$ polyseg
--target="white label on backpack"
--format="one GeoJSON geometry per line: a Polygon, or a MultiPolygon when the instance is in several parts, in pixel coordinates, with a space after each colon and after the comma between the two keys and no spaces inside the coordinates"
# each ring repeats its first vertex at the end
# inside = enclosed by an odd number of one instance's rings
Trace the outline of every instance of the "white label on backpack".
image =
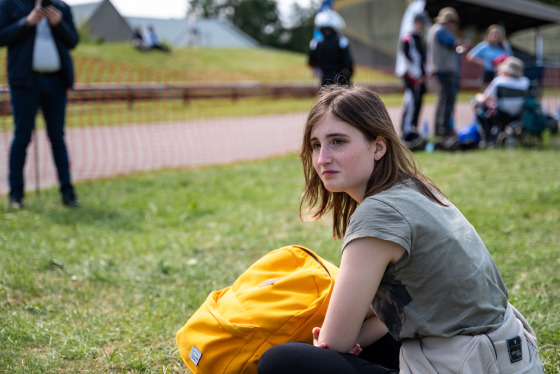
{"type": "Polygon", "coordinates": [[[272,278],[274,279],[269,279],[264,282],[257,287],[264,287],[270,285],[272,285],[283,279],[284,278],[272,278]]]}
{"type": "Polygon", "coordinates": [[[190,353],[189,357],[193,362],[194,364],[198,366],[198,364],[201,358],[202,354],[196,347],[197,346],[193,346],[190,353]]]}

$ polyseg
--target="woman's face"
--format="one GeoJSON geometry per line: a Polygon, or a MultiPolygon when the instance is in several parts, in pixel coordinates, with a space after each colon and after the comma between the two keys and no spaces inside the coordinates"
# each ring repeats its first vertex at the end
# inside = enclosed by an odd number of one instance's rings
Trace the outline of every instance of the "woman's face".
{"type": "Polygon", "coordinates": [[[498,30],[495,29],[491,31],[490,32],[488,36],[489,36],[489,42],[493,44],[496,44],[500,42],[501,40],[501,32],[498,30]]]}
{"type": "Polygon", "coordinates": [[[345,192],[359,203],[363,200],[369,178],[373,172],[375,161],[380,159],[385,152],[385,141],[369,141],[358,129],[329,113],[323,120],[312,129],[310,142],[313,154],[312,155],[313,165],[325,188],[331,192],[345,192]]]}

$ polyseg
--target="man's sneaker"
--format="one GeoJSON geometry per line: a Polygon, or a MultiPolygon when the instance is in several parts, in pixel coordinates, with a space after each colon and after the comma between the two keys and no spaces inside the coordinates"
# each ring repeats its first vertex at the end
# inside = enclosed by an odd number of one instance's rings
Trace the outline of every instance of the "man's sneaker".
{"type": "Polygon", "coordinates": [[[458,149],[459,144],[457,136],[453,135],[448,135],[439,140],[435,145],[435,149],[450,151],[454,151],[458,149]]]}
{"type": "Polygon", "coordinates": [[[80,205],[75,194],[74,193],[70,193],[70,194],[63,195],[62,199],[63,205],[67,206],[68,207],[77,207],[80,205]]]}
{"type": "Polygon", "coordinates": [[[9,197],[9,206],[11,209],[20,210],[24,209],[24,206],[22,198],[9,197]]]}
{"type": "Polygon", "coordinates": [[[421,135],[418,132],[414,131],[410,131],[403,136],[403,141],[409,150],[414,151],[424,150],[426,146],[427,142],[427,140],[421,135]]]}

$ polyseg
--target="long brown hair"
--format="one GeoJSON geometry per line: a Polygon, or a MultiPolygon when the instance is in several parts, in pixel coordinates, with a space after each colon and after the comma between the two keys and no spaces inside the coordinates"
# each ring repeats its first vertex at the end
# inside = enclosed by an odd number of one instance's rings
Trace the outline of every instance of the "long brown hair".
{"type": "Polygon", "coordinates": [[[307,118],[300,154],[305,180],[305,186],[300,205],[300,218],[304,211],[315,208],[313,212],[313,218],[320,218],[333,209],[333,237],[342,238],[346,231],[348,220],[359,204],[344,192],[329,192],[323,185],[313,166],[311,142],[311,133],[315,126],[322,122],[327,114],[331,114],[361,131],[367,139],[372,141],[380,137],[384,138],[386,143],[386,154],[376,164],[367,186],[365,196],[371,196],[388,189],[398,182],[408,180],[412,181],[420,192],[438,204],[446,205],[443,194],[432,181],[421,173],[418,169],[416,159],[413,154],[402,142],[396,132],[386,108],[380,97],[369,89],[359,86],[346,86],[330,85],[322,88],[307,118]]]}

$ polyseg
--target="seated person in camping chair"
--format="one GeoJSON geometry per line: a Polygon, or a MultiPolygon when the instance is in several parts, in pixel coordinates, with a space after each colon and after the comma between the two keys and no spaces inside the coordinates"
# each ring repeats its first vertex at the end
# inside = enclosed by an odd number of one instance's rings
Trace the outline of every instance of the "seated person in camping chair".
{"type": "Polygon", "coordinates": [[[475,97],[475,113],[485,133],[485,139],[487,144],[494,144],[498,134],[504,130],[505,126],[512,122],[521,118],[525,104],[530,84],[529,79],[524,76],[524,63],[517,57],[509,56],[502,62],[498,66],[497,70],[498,74],[491,82],[483,93],[478,93],[475,97]]]}

